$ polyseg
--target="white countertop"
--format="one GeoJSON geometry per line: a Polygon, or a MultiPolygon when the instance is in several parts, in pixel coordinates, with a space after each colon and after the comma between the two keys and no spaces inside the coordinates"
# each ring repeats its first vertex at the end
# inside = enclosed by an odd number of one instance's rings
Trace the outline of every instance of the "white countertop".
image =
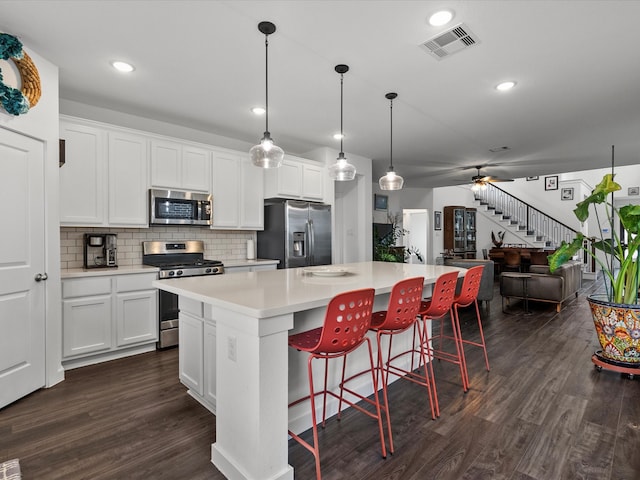
{"type": "Polygon", "coordinates": [[[363,262],[337,265],[330,267],[347,269],[347,273],[343,276],[321,277],[305,272],[305,268],[286,269],[236,273],[227,276],[223,275],[161,280],[154,281],[152,286],[180,295],[217,306],[256,318],[263,318],[326,306],[329,300],[339,293],[346,291],[364,288],[374,288],[377,294],[389,293],[396,282],[405,278],[425,276],[425,284],[432,284],[443,273],[457,270],[461,276],[467,271],[458,267],[381,262],[363,262]]]}
{"type": "Polygon", "coordinates": [[[159,270],[157,267],[142,265],[135,265],[131,266],[119,266],[116,268],[108,268],[110,267],[87,269],[82,268],[64,269],[61,270],[61,279],[88,277],[112,275],[120,275],[144,273],[153,273],[159,270]]]}

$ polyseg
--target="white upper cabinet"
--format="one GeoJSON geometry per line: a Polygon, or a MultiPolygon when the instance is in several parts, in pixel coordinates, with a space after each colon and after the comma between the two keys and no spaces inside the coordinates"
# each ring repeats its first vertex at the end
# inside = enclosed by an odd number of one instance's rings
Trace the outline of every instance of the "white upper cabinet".
{"type": "Polygon", "coordinates": [[[108,198],[109,205],[108,214],[108,222],[110,226],[143,227],[148,226],[148,197],[147,193],[148,185],[148,141],[145,137],[117,132],[108,132],[108,157],[109,183],[108,189],[109,193],[108,198]]]}
{"type": "Polygon", "coordinates": [[[148,139],[143,135],[128,132],[94,122],[65,118],[60,121],[60,137],[65,140],[65,163],[60,169],[60,223],[64,226],[98,226],[148,227],[147,201],[148,179],[148,139]]]}
{"type": "Polygon", "coordinates": [[[265,173],[265,198],[279,197],[320,201],[324,200],[324,176],[326,173],[323,167],[314,162],[296,157],[286,155],[281,167],[274,169],[267,169],[265,173]]]}
{"type": "Polygon", "coordinates": [[[154,139],[151,143],[151,186],[155,188],[174,188],[183,190],[209,192],[210,165],[211,161],[210,151],[176,142],[154,139]]]}
{"type": "Polygon", "coordinates": [[[253,166],[247,153],[220,150],[214,152],[212,176],[213,212],[213,229],[230,229],[259,230],[263,229],[263,174],[263,169],[253,166]]]}
{"type": "Polygon", "coordinates": [[[101,226],[105,224],[105,197],[106,191],[105,131],[89,125],[76,124],[60,120],[60,138],[65,140],[65,164],[59,169],[60,189],[60,221],[62,225],[93,226],[101,226]]]}

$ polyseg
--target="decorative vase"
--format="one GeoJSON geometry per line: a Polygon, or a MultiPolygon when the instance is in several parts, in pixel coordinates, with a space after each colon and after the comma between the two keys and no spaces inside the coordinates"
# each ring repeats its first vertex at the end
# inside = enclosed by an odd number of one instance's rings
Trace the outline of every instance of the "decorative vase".
{"type": "Polygon", "coordinates": [[[595,354],[602,360],[619,366],[640,367],[640,304],[620,304],[609,302],[604,295],[592,295],[587,298],[589,303],[598,339],[603,349],[595,354]]]}

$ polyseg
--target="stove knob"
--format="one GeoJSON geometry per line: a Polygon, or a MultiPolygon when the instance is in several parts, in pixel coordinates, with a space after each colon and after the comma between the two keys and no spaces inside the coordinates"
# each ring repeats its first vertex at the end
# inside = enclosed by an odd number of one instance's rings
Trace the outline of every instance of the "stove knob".
{"type": "Polygon", "coordinates": [[[174,276],[175,274],[175,272],[173,271],[169,271],[168,274],[168,276],[174,276]]]}
{"type": "Polygon", "coordinates": [[[209,274],[210,273],[212,272],[212,269],[210,268],[206,268],[205,273],[209,274]]]}
{"type": "Polygon", "coordinates": [[[182,270],[178,270],[176,274],[179,276],[183,274],[183,271],[182,270]]]}

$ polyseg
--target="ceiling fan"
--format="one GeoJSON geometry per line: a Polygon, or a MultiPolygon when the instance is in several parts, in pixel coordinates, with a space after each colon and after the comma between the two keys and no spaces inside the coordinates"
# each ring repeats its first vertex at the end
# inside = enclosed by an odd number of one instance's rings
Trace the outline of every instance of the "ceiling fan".
{"type": "Polygon", "coordinates": [[[505,182],[511,182],[515,180],[511,179],[502,179],[497,177],[481,175],[480,172],[481,166],[476,166],[477,174],[472,177],[472,189],[476,190],[479,189],[485,189],[488,183],[505,182]]]}

